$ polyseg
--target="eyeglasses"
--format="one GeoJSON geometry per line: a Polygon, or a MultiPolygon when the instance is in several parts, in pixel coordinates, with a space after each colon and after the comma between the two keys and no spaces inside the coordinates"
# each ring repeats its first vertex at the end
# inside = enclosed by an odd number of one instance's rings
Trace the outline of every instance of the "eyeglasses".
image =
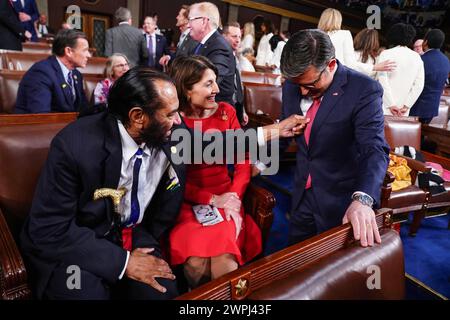
{"type": "Polygon", "coordinates": [[[326,66],[319,74],[318,78],[314,81],[308,84],[299,84],[299,86],[304,88],[307,89],[316,89],[316,85],[320,80],[323,73],[326,70],[326,66]]]}
{"type": "Polygon", "coordinates": [[[127,63],[123,64],[118,64],[113,66],[114,68],[118,67],[116,68],[122,68],[122,69],[129,66],[129,64],[127,63]]]}
{"type": "Polygon", "coordinates": [[[199,16],[198,17],[194,17],[188,18],[188,21],[189,23],[195,20],[200,19],[206,18],[208,17],[199,16]]]}

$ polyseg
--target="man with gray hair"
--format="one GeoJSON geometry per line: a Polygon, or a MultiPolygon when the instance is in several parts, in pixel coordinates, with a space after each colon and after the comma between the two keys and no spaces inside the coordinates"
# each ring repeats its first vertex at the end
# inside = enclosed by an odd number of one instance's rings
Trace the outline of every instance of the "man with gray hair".
{"type": "Polygon", "coordinates": [[[142,33],[139,29],[132,26],[131,12],[127,8],[121,7],[115,11],[115,18],[119,25],[107,30],[105,36],[105,50],[104,54],[108,57],[115,53],[120,53],[125,55],[129,59],[131,67],[145,63],[148,59],[148,53],[146,44],[146,40],[142,33]]]}
{"type": "Polygon", "coordinates": [[[209,2],[202,2],[191,5],[189,12],[189,25],[191,29],[190,34],[191,38],[199,42],[193,53],[204,56],[210,60],[218,69],[218,77],[217,81],[220,91],[215,98],[217,102],[223,101],[233,105],[233,96],[235,92],[234,77],[235,79],[236,63],[235,58],[231,47],[222,35],[217,30],[220,25],[220,16],[217,6],[209,2]]]}
{"type": "Polygon", "coordinates": [[[388,164],[389,149],[384,137],[384,119],[382,107],[382,97],[383,91],[379,83],[362,74],[346,67],[336,59],[333,45],[328,35],[320,30],[302,30],[293,35],[284,47],[281,60],[281,71],[286,80],[283,86],[282,120],[294,114],[304,115],[310,120],[303,134],[295,138],[298,147],[289,231],[289,244],[296,243],[346,222],[352,223],[354,236],[364,247],[381,241],[372,207],[379,205],[381,188],[388,164]]]}

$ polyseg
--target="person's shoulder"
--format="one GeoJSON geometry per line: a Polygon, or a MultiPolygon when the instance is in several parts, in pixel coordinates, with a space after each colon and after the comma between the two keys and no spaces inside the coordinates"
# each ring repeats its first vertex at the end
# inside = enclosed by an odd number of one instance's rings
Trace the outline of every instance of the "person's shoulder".
{"type": "Polygon", "coordinates": [[[218,112],[223,111],[227,113],[235,114],[236,112],[235,108],[230,104],[226,102],[219,102],[218,105],[218,112]]]}

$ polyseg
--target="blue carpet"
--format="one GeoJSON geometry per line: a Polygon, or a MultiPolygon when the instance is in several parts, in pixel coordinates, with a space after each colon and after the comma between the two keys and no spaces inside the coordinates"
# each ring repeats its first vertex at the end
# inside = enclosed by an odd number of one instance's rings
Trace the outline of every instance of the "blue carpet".
{"type": "Polygon", "coordinates": [[[408,231],[410,226],[410,222],[403,223],[401,227],[401,237],[404,245],[405,267],[405,271],[439,293],[450,299],[450,232],[447,228],[449,220],[449,215],[445,216],[424,219],[418,232],[415,238],[408,236],[408,231]]]}
{"type": "MultiPolygon", "coordinates": [[[[417,235],[415,238],[408,236],[409,222],[402,224],[401,231],[401,237],[403,241],[405,260],[405,271],[442,295],[450,298],[450,230],[447,229],[449,215],[446,216],[424,219],[417,235]]],[[[293,176],[293,169],[291,166],[281,167],[277,175],[254,178],[254,182],[272,192],[276,200],[276,206],[274,210],[274,220],[272,226],[265,248],[264,254],[267,255],[287,247],[288,218],[287,218],[290,207],[290,197],[286,192],[292,190],[293,176]]],[[[421,299],[411,291],[406,298],[421,299]]]]}

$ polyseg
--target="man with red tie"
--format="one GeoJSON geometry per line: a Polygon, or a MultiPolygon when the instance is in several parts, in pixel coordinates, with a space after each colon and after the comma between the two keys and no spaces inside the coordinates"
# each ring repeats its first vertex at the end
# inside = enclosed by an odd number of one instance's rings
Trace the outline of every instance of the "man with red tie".
{"type": "MultiPolygon", "coordinates": [[[[285,46],[281,61],[281,71],[287,79],[283,87],[282,110],[282,119],[294,114],[306,115],[310,120],[303,134],[295,138],[298,148],[290,222],[289,239],[290,245],[349,221],[352,225],[355,239],[360,240],[363,247],[381,241],[372,207],[379,205],[381,187],[388,164],[388,155],[389,149],[384,137],[384,120],[382,108],[382,88],[377,82],[364,75],[347,68],[336,59],[333,45],[328,35],[318,30],[303,30],[296,33],[285,46]]],[[[284,141],[283,146],[289,145],[284,141]]]]}

